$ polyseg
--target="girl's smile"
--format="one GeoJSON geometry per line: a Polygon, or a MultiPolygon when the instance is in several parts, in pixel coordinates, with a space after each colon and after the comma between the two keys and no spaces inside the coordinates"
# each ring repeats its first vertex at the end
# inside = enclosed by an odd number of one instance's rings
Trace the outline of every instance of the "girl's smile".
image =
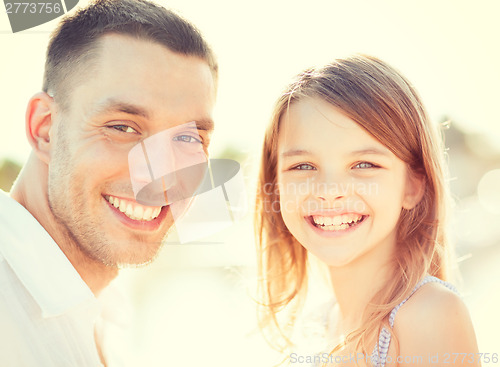
{"type": "Polygon", "coordinates": [[[331,214],[333,213],[321,213],[307,216],[303,218],[321,235],[330,237],[334,236],[338,236],[351,233],[360,227],[368,217],[368,215],[364,215],[357,213],[331,214]]]}

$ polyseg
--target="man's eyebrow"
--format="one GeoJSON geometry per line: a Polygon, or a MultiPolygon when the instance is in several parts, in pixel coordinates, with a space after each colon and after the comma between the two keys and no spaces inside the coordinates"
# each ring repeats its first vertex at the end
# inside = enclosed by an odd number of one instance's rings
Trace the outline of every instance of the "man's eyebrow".
{"type": "MultiPolygon", "coordinates": [[[[128,114],[142,117],[146,119],[150,118],[148,111],[143,107],[130,103],[122,101],[117,100],[112,98],[108,98],[98,104],[94,110],[94,114],[96,115],[115,112],[120,112],[128,114]]],[[[200,130],[210,132],[214,130],[214,121],[210,118],[203,118],[192,121],[196,124],[197,130],[200,130]]]]}
{"type": "Polygon", "coordinates": [[[200,130],[210,132],[214,130],[214,123],[212,119],[208,118],[203,118],[201,119],[195,120],[193,121],[196,125],[197,130],[200,130]]]}
{"type": "Polygon", "coordinates": [[[98,103],[93,113],[97,115],[106,113],[119,112],[142,117],[148,119],[149,115],[146,109],[140,106],[130,103],[122,101],[117,100],[112,98],[108,98],[103,101],[98,103]]]}

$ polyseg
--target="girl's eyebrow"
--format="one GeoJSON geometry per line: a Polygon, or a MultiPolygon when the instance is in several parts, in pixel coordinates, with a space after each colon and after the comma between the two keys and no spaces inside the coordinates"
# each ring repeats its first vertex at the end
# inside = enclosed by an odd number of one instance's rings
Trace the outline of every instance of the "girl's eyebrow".
{"type": "Polygon", "coordinates": [[[385,156],[390,158],[391,154],[388,150],[384,150],[374,147],[369,147],[358,150],[352,151],[351,154],[354,155],[380,155],[385,156]]]}
{"type": "MultiPolygon", "coordinates": [[[[375,147],[369,147],[357,150],[351,152],[352,155],[380,155],[390,157],[391,153],[389,151],[380,149],[375,147]]],[[[285,158],[286,157],[290,157],[308,155],[312,155],[312,151],[301,149],[292,149],[285,152],[281,153],[281,157],[285,158]]]]}
{"type": "Polygon", "coordinates": [[[306,155],[310,155],[312,154],[310,151],[301,149],[293,149],[285,152],[281,153],[281,157],[285,158],[286,157],[301,156],[306,155]]]}

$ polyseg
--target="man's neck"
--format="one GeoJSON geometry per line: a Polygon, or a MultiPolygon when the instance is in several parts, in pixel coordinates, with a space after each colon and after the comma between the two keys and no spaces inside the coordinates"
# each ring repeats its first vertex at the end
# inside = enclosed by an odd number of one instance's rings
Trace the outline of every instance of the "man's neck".
{"type": "Polygon", "coordinates": [[[54,216],[48,203],[47,176],[43,169],[40,168],[40,163],[37,159],[36,155],[32,154],[28,160],[20,175],[14,185],[10,193],[11,197],[25,207],[50,235],[54,240],[93,293],[97,297],[103,289],[118,275],[118,268],[113,266],[109,266],[91,258],[84,253],[68,231],[54,216]]]}

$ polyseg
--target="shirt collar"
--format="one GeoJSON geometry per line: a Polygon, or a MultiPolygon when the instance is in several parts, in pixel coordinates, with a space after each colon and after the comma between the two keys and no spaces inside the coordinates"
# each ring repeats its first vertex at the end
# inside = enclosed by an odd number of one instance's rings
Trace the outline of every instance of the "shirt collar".
{"type": "Polygon", "coordinates": [[[0,253],[11,267],[25,287],[41,308],[43,317],[51,317],[65,313],[84,303],[96,303],[96,299],[91,291],[59,247],[48,233],[34,217],[31,213],[15,200],[11,198],[4,192],[0,190],[0,249],[0,253]]]}

